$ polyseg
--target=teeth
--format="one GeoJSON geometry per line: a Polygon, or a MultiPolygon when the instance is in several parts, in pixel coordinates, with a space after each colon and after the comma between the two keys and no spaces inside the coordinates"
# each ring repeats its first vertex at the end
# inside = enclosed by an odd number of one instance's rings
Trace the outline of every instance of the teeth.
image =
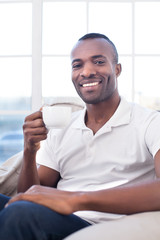
{"type": "Polygon", "coordinates": [[[81,85],[84,87],[88,87],[93,86],[100,84],[97,82],[93,83],[89,83],[81,85]]]}

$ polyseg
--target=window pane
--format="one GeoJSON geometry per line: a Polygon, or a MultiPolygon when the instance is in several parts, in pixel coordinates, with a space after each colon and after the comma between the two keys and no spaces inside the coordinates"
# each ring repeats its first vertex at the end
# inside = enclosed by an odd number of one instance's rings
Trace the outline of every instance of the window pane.
{"type": "Polygon", "coordinates": [[[0,91],[0,110],[21,110],[23,105],[23,110],[28,110],[30,109],[31,87],[31,58],[0,58],[0,64],[1,68],[0,73],[1,84],[0,91]]]}
{"type": "Polygon", "coordinates": [[[135,87],[136,101],[145,106],[159,110],[160,110],[160,96],[159,92],[160,86],[160,73],[159,69],[160,61],[160,57],[136,57],[135,66],[135,87]]]}
{"type": "Polygon", "coordinates": [[[139,54],[155,54],[160,53],[160,6],[160,2],[150,2],[145,3],[136,3],[135,6],[135,45],[136,53],[139,54]]]}
{"type": "Polygon", "coordinates": [[[43,92],[43,97],[47,97],[62,96],[77,96],[77,95],[71,80],[71,67],[70,58],[68,57],[44,57],[43,60],[43,71],[42,76],[43,82],[42,86],[43,92]]]}
{"type": "Polygon", "coordinates": [[[44,3],[43,16],[43,53],[46,54],[69,54],[73,46],[77,41],[80,37],[86,33],[86,3],[82,2],[82,3],[78,2],[74,3],[75,2],[47,2],[49,3],[44,3]]]}
{"type": "Polygon", "coordinates": [[[1,115],[0,118],[0,164],[6,160],[13,155],[19,152],[23,149],[23,138],[22,127],[24,119],[24,115],[1,115]]]}
{"type": "Polygon", "coordinates": [[[30,3],[0,3],[0,55],[29,54],[31,54],[32,34],[32,4],[30,3]]]}
{"type": "Polygon", "coordinates": [[[118,79],[118,86],[120,95],[124,96],[128,101],[131,101],[132,99],[132,61],[131,57],[120,57],[119,59],[119,63],[120,62],[122,66],[122,70],[121,74],[118,79]]]}
{"type": "Polygon", "coordinates": [[[89,6],[89,31],[92,32],[98,32],[107,35],[115,44],[118,50],[119,54],[126,54],[124,53],[130,54],[132,49],[132,12],[131,3],[110,3],[108,2],[104,3],[100,2],[102,3],[90,3],[89,6]]]}

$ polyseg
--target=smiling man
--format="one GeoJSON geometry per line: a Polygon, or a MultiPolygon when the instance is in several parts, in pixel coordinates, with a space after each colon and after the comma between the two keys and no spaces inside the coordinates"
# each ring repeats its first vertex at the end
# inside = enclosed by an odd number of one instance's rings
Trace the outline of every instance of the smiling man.
{"type": "Polygon", "coordinates": [[[14,240],[21,240],[62,239],[72,233],[96,223],[106,222],[111,219],[116,219],[129,214],[160,210],[160,114],[155,111],[146,109],[133,103],[129,103],[119,95],[117,79],[121,72],[121,66],[118,62],[118,55],[115,46],[106,36],[96,33],[91,33],[81,37],[71,52],[72,72],[72,80],[77,92],[86,104],[86,109],[74,113],[68,126],[63,129],[59,129],[47,131],[43,121],[41,110],[26,117],[24,125],[24,154],[22,167],[19,179],[18,189],[21,193],[11,199],[0,195],[0,239],[14,240]],[[38,143],[44,139],[42,146],[38,143]],[[7,208],[3,207],[7,202],[7,208]],[[37,169],[37,162],[40,167],[37,169]]]}

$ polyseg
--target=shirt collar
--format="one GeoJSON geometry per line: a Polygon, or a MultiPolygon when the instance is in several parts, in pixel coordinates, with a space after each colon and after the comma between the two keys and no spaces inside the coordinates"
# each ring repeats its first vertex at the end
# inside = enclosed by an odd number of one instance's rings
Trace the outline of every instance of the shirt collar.
{"type": "Polygon", "coordinates": [[[122,125],[129,124],[131,117],[131,115],[132,105],[128,102],[122,97],[121,96],[121,100],[119,105],[117,109],[113,115],[106,124],[107,125],[111,127],[116,127],[122,125]]]}
{"type": "MultiPolygon", "coordinates": [[[[119,105],[117,109],[113,115],[109,120],[103,127],[106,128],[104,127],[110,128],[119,126],[127,124],[129,124],[131,117],[131,115],[132,105],[128,102],[122,97],[121,96],[121,100],[119,105]]],[[[77,119],[76,119],[72,125],[73,129],[74,128],[86,129],[87,128],[85,124],[85,123],[84,119],[85,121],[86,106],[81,112],[77,119]]]]}

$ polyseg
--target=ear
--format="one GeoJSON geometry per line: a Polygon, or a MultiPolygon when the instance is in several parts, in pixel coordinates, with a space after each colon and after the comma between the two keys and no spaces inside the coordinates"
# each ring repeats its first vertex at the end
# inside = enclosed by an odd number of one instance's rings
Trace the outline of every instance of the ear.
{"type": "Polygon", "coordinates": [[[120,73],[121,75],[122,68],[121,64],[116,64],[115,67],[116,77],[119,77],[120,73]]]}

